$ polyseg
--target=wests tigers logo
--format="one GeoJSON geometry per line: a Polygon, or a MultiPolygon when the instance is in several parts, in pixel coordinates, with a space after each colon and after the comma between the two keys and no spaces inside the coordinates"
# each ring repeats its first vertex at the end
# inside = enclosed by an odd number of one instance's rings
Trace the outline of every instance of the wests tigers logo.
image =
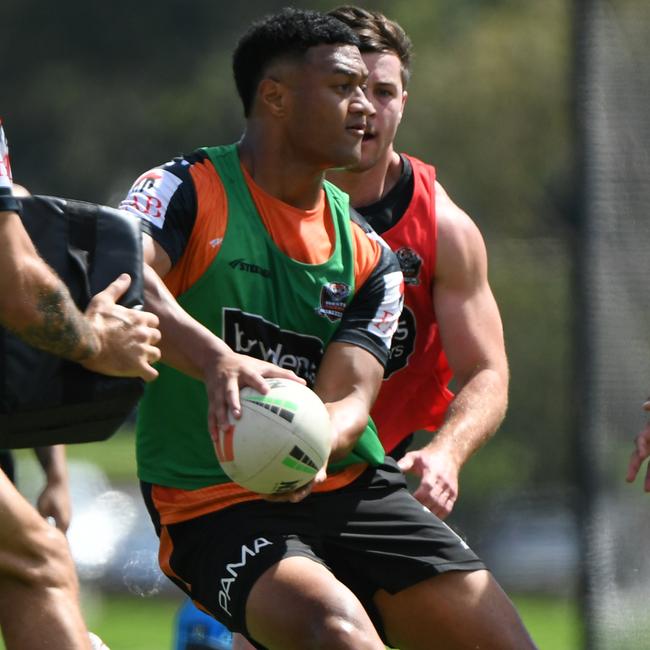
{"type": "Polygon", "coordinates": [[[408,247],[401,247],[395,252],[400,265],[401,270],[403,274],[405,284],[410,285],[419,285],[420,281],[419,276],[422,264],[422,258],[412,249],[408,247]]]}

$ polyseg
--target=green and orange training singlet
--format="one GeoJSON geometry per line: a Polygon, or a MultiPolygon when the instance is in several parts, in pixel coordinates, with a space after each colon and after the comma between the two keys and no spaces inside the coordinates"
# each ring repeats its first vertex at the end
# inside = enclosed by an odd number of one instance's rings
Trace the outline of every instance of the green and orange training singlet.
{"type": "MultiPolygon", "coordinates": [[[[393,255],[367,228],[350,220],[347,196],[327,183],[318,206],[309,212],[286,205],[257,186],[240,163],[235,145],[205,149],[143,174],[136,182],[121,207],[141,216],[148,232],[170,256],[173,268],[164,280],[183,308],[237,351],[292,369],[312,386],[324,351],[329,341],[341,341],[361,346],[385,363],[401,300],[401,277],[393,255]]],[[[153,496],[166,524],[258,496],[231,483],[220,467],[207,428],[207,400],[204,384],[160,363],[160,378],[148,385],[139,409],[137,436],[138,473],[141,480],[154,484],[153,496]]],[[[380,462],[384,454],[371,422],[350,455],[327,470],[330,477],[320,489],[335,489],[355,478],[366,464],[380,462]]]]}

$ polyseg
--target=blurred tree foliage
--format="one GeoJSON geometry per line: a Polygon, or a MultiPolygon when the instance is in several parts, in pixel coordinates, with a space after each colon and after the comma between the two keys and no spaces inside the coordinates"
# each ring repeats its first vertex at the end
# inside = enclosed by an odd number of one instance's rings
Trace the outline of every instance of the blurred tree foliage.
{"type": "MultiPolygon", "coordinates": [[[[491,281],[503,314],[512,373],[511,405],[506,422],[495,439],[470,462],[463,475],[461,503],[471,504],[504,487],[571,483],[569,410],[571,386],[569,253],[571,173],[570,86],[571,39],[569,3],[564,0],[521,2],[514,0],[395,0],[358,4],[383,11],[400,22],[412,36],[416,54],[407,110],[398,141],[401,148],[437,165],[439,180],[477,222],[486,236],[491,264],[491,281]]],[[[184,151],[237,139],[244,123],[230,73],[230,55],[238,36],[253,19],[290,3],[282,1],[159,0],[155,2],[109,2],[3,0],[2,15],[0,110],[11,142],[15,178],[34,191],[116,204],[139,173],[184,151]]],[[[339,3],[310,1],[299,6],[328,10],[339,3]]]]}

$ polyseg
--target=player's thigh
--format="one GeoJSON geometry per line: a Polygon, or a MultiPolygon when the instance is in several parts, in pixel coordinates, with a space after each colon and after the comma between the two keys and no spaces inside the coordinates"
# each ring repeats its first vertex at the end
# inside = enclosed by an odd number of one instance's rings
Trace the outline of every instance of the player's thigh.
{"type": "Polygon", "coordinates": [[[406,650],[428,650],[439,647],[448,650],[467,650],[479,647],[483,650],[529,650],[535,647],[512,603],[492,576],[487,570],[471,571],[450,571],[422,581],[392,595],[384,591],[377,592],[374,599],[382,617],[387,637],[394,646],[406,650]]]}
{"type": "Polygon", "coordinates": [[[303,650],[307,647],[332,650],[347,648],[358,650],[384,649],[383,645],[371,621],[357,597],[324,566],[305,557],[294,556],[283,559],[260,576],[251,590],[246,603],[246,624],[250,636],[266,646],[286,650],[303,650]]]}

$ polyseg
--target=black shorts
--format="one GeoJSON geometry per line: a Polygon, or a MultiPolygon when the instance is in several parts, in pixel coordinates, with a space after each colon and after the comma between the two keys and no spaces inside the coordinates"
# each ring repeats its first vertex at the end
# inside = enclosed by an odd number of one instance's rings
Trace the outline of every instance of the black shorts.
{"type": "MultiPolygon", "coordinates": [[[[463,540],[438,518],[420,504],[407,490],[405,478],[392,458],[388,458],[379,468],[369,468],[351,484],[338,490],[311,495],[299,503],[246,502],[184,522],[166,526],[166,537],[172,548],[168,576],[230,630],[246,634],[245,611],[247,596],[259,576],[284,557],[304,556],[324,565],[359,598],[383,637],[383,626],[372,600],[375,593],[381,589],[393,594],[432,576],[452,570],[472,571],[486,568],[463,540]]],[[[158,517],[150,496],[151,485],[143,484],[145,500],[158,530],[158,517]]]]}

